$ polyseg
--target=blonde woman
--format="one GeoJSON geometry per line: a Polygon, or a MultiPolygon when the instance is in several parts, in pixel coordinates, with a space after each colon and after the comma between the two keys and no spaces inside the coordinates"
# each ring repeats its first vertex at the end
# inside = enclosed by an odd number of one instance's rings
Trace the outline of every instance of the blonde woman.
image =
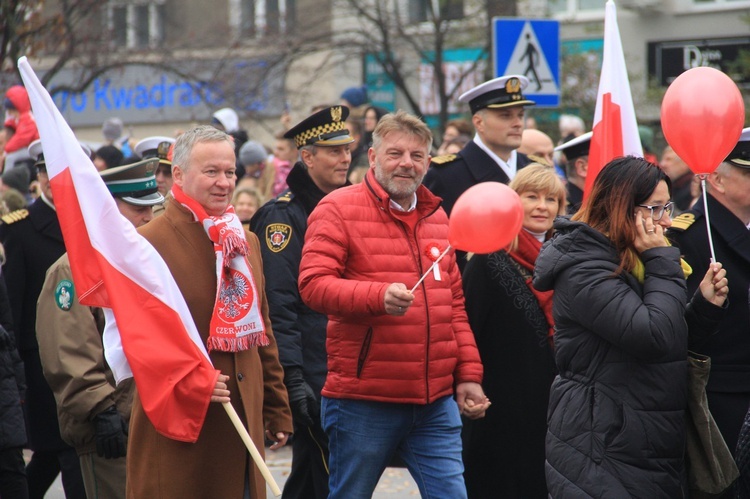
{"type": "Polygon", "coordinates": [[[516,497],[547,499],[547,492],[544,475],[546,418],[550,386],[556,374],[552,344],[552,292],[538,292],[531,284],[535,262],[543,242],[551,236],[554,219],[566,210],[565,188],[553,168],[539,164],[532,164],[520,170],[509,185],[520,195],[524,209],[523,229],[509,250],[501,250],[488,255],[474,255],[467,264],[463,277],[467,313],[485,369],[483,387],[489,399],[501,403],[497,409],[488,411],[484,419],[464,421],[463,431],[465,478],[469,498],[516,497]]]}

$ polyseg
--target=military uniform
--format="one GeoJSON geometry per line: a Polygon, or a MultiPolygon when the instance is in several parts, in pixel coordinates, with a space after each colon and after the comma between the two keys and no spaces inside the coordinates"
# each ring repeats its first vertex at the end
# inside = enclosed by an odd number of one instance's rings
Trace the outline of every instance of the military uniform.
{"type": "MultiPolygon", "coordinates": [[[[711,357],[712,365],[707,387],[709,407],[730,449],[734,452],[741,425],[750,404],[750,315],[748,309],[748,289],[750,285],[750,232],[740,219],[709,194],[708,199],[709,213],[716,258],[725,267],[729,283],[728,310],[719,328],[719,332],[702,344],[691,345],[691,349],[711,357]]],[[[691,210],[674,219],[668,235],[680,248],[687,263],[691,265],[693,272],[687,281],[689,296],[697,289],[708,268],[711,258],[706,227],[706,221],[703,202],[701,198],[691,210]]]]}
{"type": "Polygon", "coordinates": [[[566,164],[566,172],[568,176],[568,181],[566,185],[567,195],[567,206],[566,210],[569,215],[575,214],[580,209],[583,199],[583,190],[574,184],[572,180],[580,178],[582,182],[586,179],[577,175],[575,163],[580,159],[588,165],[588,159],[591,140],[594,132],[588,132],[572,139],[554,148],[554,152],[560,152],[565,156],[566,164]]]}
{"type": "MultiPolygon", "coordinates": [[[[442,198],[441,205],[449,216],[456,201],[461,194],[469,188],[481,182],[493,181],[508,184],[511,180],[493,159],[473,141],[470,141],[459,153],[432,158],[431,165],[424,179],[424,185],[436,195],[442,198]]],[[[516,158],[516,170],[521,169],[532,162],[526,155],[515,152],[516,158]]]]}
{"type": "Polygon", "coordinates": [[[7,284],[19,352],[24,363],[28,388],[25,401],[30,447],[36,454],[27,470],[31,494],[45,491],[62,467],[68,497],[85,497],[79,463],[75,451],[62,440],[57,419],[55,399],[43,374],[36,337],[36,321],[37,299],[43,286],[46,270],[66,251],[55,210],[41,196],[28,209],[6,215],[0,228],[0,240],[4,244],[7,258],[3,273],[7,284]]]}
{"type": "Polygon", "coordinates": [[[41,359],[46,377],[56,397],[59,423],[62,437],[67,443],[75,448],[81,460],[84,476],[88,480],[87,473],[94,475],[94,471],[86,469],[89,464],[96,469],[96,481],[86,483],[88,498],[93,499],[98,497],[112,499],[125,496],[125,457],[107,460],[96,456],[94,417],[115,404],[126,425],[129,420],[133,394],[133,378],[122,381],[116,388],[111,371],[105,362],[101,336],[104,326],[104,317],[101,309],[80,305],[74,288],[68,255],[64,254],[50,269],[38,301],[37,322],[40,331],[49,331],[55,334],[42,334],[38,336],[41,359]]]}
{"type": "MultiPolygon", "coordinates": [[[[124,380],[116,387],[113,375],[105,360],[102,342],[102,333],[104,329],[104,314],[100,308],[89,307],[79,304],[72,276],[68,255],[66,253],[49,268],[37,305],[37,337],[44,374],[55,396],[59,424],[62,438],[75,449],[79,456],[88,499],[116,499],[125,497],[126,465],[125,455],[127,426],[130,418],[134,389],[132,378],[124,380]],[[115,431],[101,431],[107,436],[97,435],[97,423],[103,417],[115,431]]],[[[157,192],[155,173],[158,163],[155,158],[104,170],[100,173],[112,195],[130,205],[150,207],[164,200],[157,192]]]]}

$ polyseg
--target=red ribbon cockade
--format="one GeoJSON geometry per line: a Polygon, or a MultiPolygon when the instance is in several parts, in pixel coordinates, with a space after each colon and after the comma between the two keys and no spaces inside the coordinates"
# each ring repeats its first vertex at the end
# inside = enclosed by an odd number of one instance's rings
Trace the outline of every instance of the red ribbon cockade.
{"type": "Polygon", "coordinates": [[[439,258],[443,251],[443,249],[436,243],[432,243],[427,246],[425,250],[425,254],[431,261],[435,262],[439,258]]]}

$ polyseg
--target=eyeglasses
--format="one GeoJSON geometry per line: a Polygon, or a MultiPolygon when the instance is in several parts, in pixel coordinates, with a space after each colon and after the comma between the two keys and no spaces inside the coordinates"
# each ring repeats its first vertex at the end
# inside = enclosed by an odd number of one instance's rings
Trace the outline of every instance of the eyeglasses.
{"type": "Polygon", "coordinates": [[[651,213],[651,217],[655,222],[661,219],[665,213],[670,217],[671,217],[674,211],[674,205],[671,201],[665,205],[637,205],[642,208],[649,209],[651,213]]]}

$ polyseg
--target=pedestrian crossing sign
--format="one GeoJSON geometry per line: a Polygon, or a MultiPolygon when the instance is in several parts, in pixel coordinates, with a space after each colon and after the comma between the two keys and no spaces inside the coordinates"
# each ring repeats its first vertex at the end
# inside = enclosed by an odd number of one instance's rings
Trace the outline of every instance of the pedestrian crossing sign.
{"type": "Polygon", "coordinates": [[[551,20],[506,18],[493,18],[493,47],[494,77],[513,74],[526,76],[530,82],[523,95],[536,102],[537,106],[546,107],[559,107],[561,90],[560,75],[560,38],[559,21],[551,20]]]}

